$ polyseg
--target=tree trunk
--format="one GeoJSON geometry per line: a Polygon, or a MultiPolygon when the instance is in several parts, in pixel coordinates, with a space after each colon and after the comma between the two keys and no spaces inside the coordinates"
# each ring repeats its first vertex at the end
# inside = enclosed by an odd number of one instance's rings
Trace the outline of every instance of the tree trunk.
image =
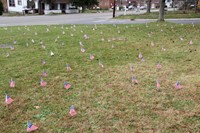
{"type": "Polygon", "coordinates": [[[151,7],[151,0],[148,0],[147,5],[147,13],[150,13],[151,7]]]}
{"type": "Polygon", "coordinates": [[[113,18],[115,18],[116,5],[116,1],[114,0],[114,1],[113,5],[114,3],[113,10],[113,18]]]}
{"type": "Polygon", "coordinates": [[[198,1],[200,0],[195,0],[195,13],[199,12],[198,11],[198,1]]]}
{"type": "Polygon", "coordinates": [[[84,4],[82,7],[82,13],[84,13],[86,9],[86,6],[84,4]]]}
{"type": "Polygon", "coordinates": [[[164,14],[165,4],[165,0],[160,0],[160,4],[159,15],[158,21],[164,21],[164,14]]]}
{"type": "Polygon", "coordinates": [[[42,13],[42,6],[41,8],[42,4],[41,6],[41,0],[39,0],[38,3],[38,12],[40,16],[42,13]]]}

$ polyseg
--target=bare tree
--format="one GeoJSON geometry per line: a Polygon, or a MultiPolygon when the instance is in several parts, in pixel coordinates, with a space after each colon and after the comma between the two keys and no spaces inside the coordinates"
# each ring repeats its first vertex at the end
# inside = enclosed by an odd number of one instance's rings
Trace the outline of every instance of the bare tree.
{"type": "Polygon", "coordinates": [[[165,0],[160,0],[160,4],[159,15],[158,21],[164,21],[164,14],[165,4],[165,0]]]}
{"type": "Polygon", "coordinates": [[[195,13],[199,12],[198,11],[198,4],[199,0],[195,0],[195,13]]]}

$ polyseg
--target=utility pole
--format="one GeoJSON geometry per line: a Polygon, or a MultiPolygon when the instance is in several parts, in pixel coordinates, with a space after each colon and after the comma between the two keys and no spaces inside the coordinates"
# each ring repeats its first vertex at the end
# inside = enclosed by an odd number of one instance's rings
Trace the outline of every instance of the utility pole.
{"type": "Polygon", "coordinates": [[[113,18],[115,18],[115,14],[116,6],[116,0],[114,0],[113,13],[113,18]]]}

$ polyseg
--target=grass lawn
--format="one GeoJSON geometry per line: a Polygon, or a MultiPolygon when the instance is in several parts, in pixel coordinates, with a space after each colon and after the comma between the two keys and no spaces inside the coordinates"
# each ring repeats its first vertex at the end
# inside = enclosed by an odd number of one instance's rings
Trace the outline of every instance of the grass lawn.
{"type": "Polygon", "coordinates": [[[136,132],[175,132],[179,133],[190,132],[200,132],[200,51],[200,35],[200,25],[182,25],[167,23],[151,23],[147,25],[76,25],[28,26],[0,28],[0,63],[1,67],[0,74],[0,133],[20,133],[26,131],[27,120],[40,127],[36,132],[46,133],[81,132],[104,132],[108,133],[117,132],[127,132],[131,133],[136,132]],[[5,107],[5,92],[14,100],[9,107],[5,107]],[[76,116],[72,117],[69,115],[70,105],[74,105],[77,112],[76,116]],[[72,86],[69,90],[63,88],[64,81],[68,81],[72,86]],[[40,87],[40,81],[41,77],[47,82],[46,87],[40,87]],[[16,86],[11,89],[9,85],[11,77],[15,82],[16,86]],[[175,89],[176,80],[180,82],[182,89],[175,89]],[[67,72],[66,68],[66,64],[70,64],[72,70],[67,72]],[[138,84],[132,82],[131,77],[133,76],[137,79],[138,84]],[[47,71],[48,77],[42,77],[43,71],[47,71]],[[7,48],[7,44],[14,46],[14,50],[7,48]],[[160,88],[156,89],[156,79],[160,84],[160,88]],[[160,70],[156,66],[159,61],[162,66],[160,70]],[[41,47],[40,41],[42,41],[46,47],[45,49],[41,47]],[[94,54],[94,60],[90,60],[89,55],[94,54]],[[143,55],[143,60],[138,58],[139,53],[143,55]],[[85,48],[85,53],[81,52],[80,47],[85,48]],[[55,56],[50,56],[51,50],[55,56]],[[44,59],[47,64],[41,64],[44,59]],[[99,64],[99,62],[103,64],[103,69],[99,64]],[[84,46],[79,46],[81,41],[84,46]],[[129,70],[132,64],[133,70],[129,70]],[[16,40],[16,44],[12,43],[16,40]],[[188,44],[191,40],[192,44],[188,44]],[[89,38],[85,39],[84,36],[89,38]]]}
{"type": "MultiPolygon", "coordinates": [[[[171,11],[167,11],[166,13],[165,11],[165,18],[200,18],[200,13],[195,14],[193,10],[193,12],[189,11],[185,12],[185,13],[182,11],[174,11],[176,12],[171,11]]],[[[151,13],[147,13],[136,15],[138,14],[130,15],[122,15],[116,18],[121,19],[158,19],[159,13],[160,12],[153,12],[151,13]]]]}

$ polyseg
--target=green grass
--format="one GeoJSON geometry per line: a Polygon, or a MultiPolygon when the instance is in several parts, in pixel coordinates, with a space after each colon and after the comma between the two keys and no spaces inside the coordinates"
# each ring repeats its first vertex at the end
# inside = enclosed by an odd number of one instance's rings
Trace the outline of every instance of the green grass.
{"type": "Polygon", "coordinates": [[[3,133],[11,132],[16,133],[26,131],[26,122],[29,120],[38,126],[41,133],[49,132],[53,133],[58,132],[147,132],[175,132],[179,133],[188,132],[200,132],[200,79],[199,75],[200,57],[200,38],[199,33],[200,25],[182,25],[167,23],[151,23],[147,25],[97,25],[94,31],[95,25],[71,25],[31,26],[0,28],[0,44],[8,43],[12,45],[14,40],[18,40],[13,51],[7,48],[0,48],[0,100],[0,132],[3,133]],[[4,104],[5,95],[5,91],[15,100],[8,109],[4,104]],[[43,78],[47,83],[47,88],[40,88],[40,79],[43,70],[47,70],[48,76],[43,78]],[[68,113],[71,105],[75,105],[78,114],[74,117],[70,117],[68,113]],[[180,81],[183,86],[183,90],[177,90],[173,87],[176,81],[180,81]],[[65,90],[62,83],[66,80],[73,85],[71,89],[65,90]],[[9,88],[9,82],[12,77],[16,83],[16,88],[9,88]],[[132,74],[136,77],[139,83],[136,85],[131,82],[132,74]],[[157,91],[155,86],[157,78],[161,84],[160,91],[157,91]],[[80,41],[84,43],[85,53],[80,52],[80,41]],[[66,72],[66,62],[71,65],[72,71],[66,72]],[[146,62],[142,62],[138,57],[140,51],[144,57],[146,62]],[[157,62],[161,62],[163,66],[161,70],[156,69],[157,62]],[[41,39],[46,46],[46,49],[42,49],[39,43],[41,39]],[[95,60],[90,61],[89,56],[90,53],[94,54],[95,60]],[[103,62],[104,68],[98,66],[99,61],[103,62]],[[132,63],[134,70],[132,73],[129,68],[132,63]],[[83,34],[87,34],[90,38],[86,40],[83,34]],[[50,50],[56,54],[52,57],[50,55],[50,50]],[[190,40],[194,41],[192,45],[187,44],[190,40]],[[46,60],[46,65],[41,64],[42,60],[46,60]],[[30,43],[32,38],[35,40],[35,44],[30,43]],[[102,37],[106,40],[104,42],[100,41],[102,37]],[[55,40],[58,36],[60,37],[55,43],[55,40]],[[6,59],[7,53],[11,55],[6,59]],[[26,48],[26,42],[30,44],[26,48]],[[181,42],[180,36],[184,38],[181,42]],[[33,35],[36,31],[38,35],[33,35]],[[69,35],[73,33],[73,38],[69,35]],[[46,32],[47,27],[50,31],[46,32]],[[65,30],[65,34],[61,33],[65,30]],[[154,42],[154,46],[150,44],[154,42]],[[36,106],[40,106],[36,110],[36,106]],[[113,43],[114,48],[111,47],[113,43]]]}
{"type": "MultiPolygon", "coordinates": [[[[194,12],[190,11],[182,12],[184,11],[174,11],[176,12],[171,11],[167,11],[166,13],[165,11],[165,17],[166,19],[171,18],[200,18],[200,13],[195,14],[194,12]]],[[[159,13],[157,12],[153,12],[151,13],[147,13],[136,15],[138,14],[130,15],[122,15],[116,18],[119,19],[158,19],[159,13]]]]}

